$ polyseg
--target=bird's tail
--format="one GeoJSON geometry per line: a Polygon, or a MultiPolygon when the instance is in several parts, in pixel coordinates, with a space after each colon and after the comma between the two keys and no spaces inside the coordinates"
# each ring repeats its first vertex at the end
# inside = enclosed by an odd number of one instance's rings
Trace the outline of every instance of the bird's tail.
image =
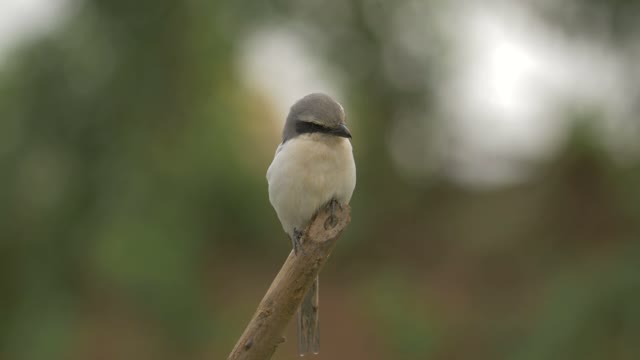
{"type": "Polygon", "coordinates": [[[320,332],[319,323],[319,279],[317,276],[311,287],[305,296],[298,312],[298,348],[300,356],[303,356],[308,353],[319,354],[319,348],[320,332]]]}

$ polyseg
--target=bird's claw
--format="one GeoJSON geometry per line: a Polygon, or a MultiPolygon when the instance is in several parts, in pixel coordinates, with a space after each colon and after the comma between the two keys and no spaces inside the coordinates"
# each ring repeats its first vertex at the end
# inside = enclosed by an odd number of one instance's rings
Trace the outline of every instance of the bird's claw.
{"type": "Polygon", "coordinates": [[[327,229],[335,227],[338,222],[338,220],[336,214],[337,209],[342,209],[342,205],[335,199],[332,199],[328,204],[329,209],[330,211],[330,215],[325,222],[324,226],[326,230],[327,229]]]}
{"type": "Polygon", "coordinates": [[[296,255],[298,255],[298,250],[302,251],[301,244],[301,240],[303,233],[304,232],[297,229],[294,229],[293,232],[292,243],[295,256],[296,255]]]}

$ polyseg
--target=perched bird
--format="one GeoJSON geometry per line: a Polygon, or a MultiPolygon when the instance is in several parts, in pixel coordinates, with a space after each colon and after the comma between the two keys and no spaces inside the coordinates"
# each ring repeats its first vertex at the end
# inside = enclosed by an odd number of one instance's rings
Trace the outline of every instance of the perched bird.
{"type": "MultiPolygon", "coordinates": [[[[302,98],[292,106],[286,120],[282,136],[282,142],[277,148],[274,159],[267,171],[269,198],[285,231],[291,239],[295,253],[298,253],[300,236],[317,210],[327,203],[336,204],[348,204],[354,191],[356,180],[356,171],[350,139],[352,135],[345,124],[345,113],[343,107],[328,95],[320,93],[313,93],[302,98]]],[[[310,352],[319,353],[318,288],[318,278],[306,295],[298,312],[298,331],[300,356],[310,352]]]]}

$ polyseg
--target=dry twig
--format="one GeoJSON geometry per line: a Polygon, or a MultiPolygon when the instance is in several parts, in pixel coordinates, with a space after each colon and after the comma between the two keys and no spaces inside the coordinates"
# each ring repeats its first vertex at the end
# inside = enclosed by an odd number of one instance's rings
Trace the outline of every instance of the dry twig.
{"type": "Polygon", "coordinates": [[[260,303],[253,317],[229,356],[227,360],[263,360],[270,359],[279,344],[285,340],[282,336],[287,325],[300,305],[306,293],[331,253],[339,236],[350,221],[350,208],[347,204],[341,208],[335,207],[333,214],[329,206],[321,208],[305,231],[301,239],[301,245],[296,254],[292,251],[260,303]]]}

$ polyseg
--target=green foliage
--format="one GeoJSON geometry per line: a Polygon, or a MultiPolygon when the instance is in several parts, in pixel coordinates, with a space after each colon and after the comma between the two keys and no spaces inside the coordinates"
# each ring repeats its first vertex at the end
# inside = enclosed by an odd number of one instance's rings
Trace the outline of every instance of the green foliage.
{"type": "Polygon", "coordinates": [[[437,317],[432,314],[433,308],[429,305],[421,288],[416,286],[415,282],[409,281],[408,276],[396,268],[387,268],[375,274],[359,295],[358,302],[364,304],[364,310],[371,318],[376,334],[381,340],[385,349],[397,359],[403,359],[430,358],[439,339],[437,317]]]}

